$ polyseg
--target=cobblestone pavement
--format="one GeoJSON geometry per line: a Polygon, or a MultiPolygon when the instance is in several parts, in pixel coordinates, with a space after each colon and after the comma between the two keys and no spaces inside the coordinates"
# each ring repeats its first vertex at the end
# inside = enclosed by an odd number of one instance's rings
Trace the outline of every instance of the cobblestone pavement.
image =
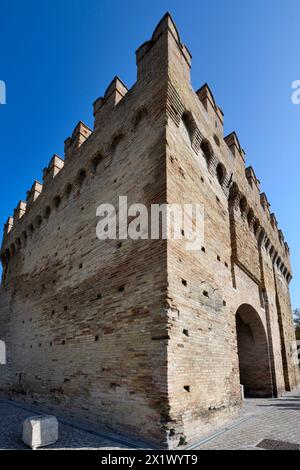
{"type": "MultiPolygon", "coordinates": [[[[81,429],[76,426],[59,421],[59,440],[57,443],[47,447],[47,449],[105,449],[113,450],[130,449],[129,445],[124,444],[118,440],[118,436],[114,438],[81,429]]],[[[16,405],[0,399],[0,449],[29,449],[22,441],[22,425],[25,418],[31,416],[38,414],[38,412],[27,409],[27,405],[22,406],[16,405]]]]}
{"type": "Polygon", "coordinates": [[[262,450],[255,447],[258,443],[265,439],[287,442],[300,445],[300,390],[288,393],[284,397],[277,399],[249,399],[245,400],[241,414],[238,420],[203,440],[194,448],[201,450],[262,450]]]}
{"type": "MultiPolygon", "coordinates": [[[[207,437],[190,447],[190,449],[209,450],[261,450],[255,446],[263,440],[268,439],[296,444],[300,444],[300,391],[289,393],[279,399],[246,399],[239,419],[218,430],[214,434],[207,437]]],[[[60,421],[60,437],[57,443],[46,448],[59,449],[99,449],[118,450],[141,447],[137,445],[132,447],[128,442],[123,441],[121,437],[112,434],[108,435],[86,430],[78,426],[60,421]]],[[[0,399],[0,449],[27,449],[22,440],[22,423],[26,417],[36,414],[25,405],[21,406],[0,399]]]]}

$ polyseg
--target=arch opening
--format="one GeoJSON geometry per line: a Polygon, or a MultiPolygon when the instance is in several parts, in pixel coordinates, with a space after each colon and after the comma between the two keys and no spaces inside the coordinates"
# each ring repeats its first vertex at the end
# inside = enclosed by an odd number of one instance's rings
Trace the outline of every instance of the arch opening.
{"type": "Polygon", "coordinates": [[[221,163],[219,163],[216,168],[216,173],[218,181],[221,186],[223,186],[226,176],[226,170],[223,164],[221,163]]]}
{"type": "Polygon", "coordinates": [[[181,134],[185,141],[188,146],[193,146],[193,145],[195,134],[197,127],[195,123],[194,119],[191,113],[187,111],[185,111],[182,115],[179,127],[181,132],[181,134]]]}
{"type": "Polygon", "coordinates": [[[245,196],[243,196],[240,200],[240,210],[242,215],[243,215],[246,213],[248,202],[247,204],[247,200],[245,196]]]}
{"type": "Polygon", "coordinates": [[[240,376],[240,382],[244,387],[245,397],[273,397],[273,392],[272,379],[270,363],[269,350],[267,338],[264,326],[256,310],[251,306],[247,304],[243,304],[238,309],[236,315],[236,324],[237,340],[238,356],[240,376]]]}
{"type": "Polygon", "coordinates": [[[210,143],[207,139],[203,139],[200,146],[201,149],[204,157],[206,161],[208,167],[210,167],[211,161],[212,161],[213,151],[212,147],[210,143]]]}

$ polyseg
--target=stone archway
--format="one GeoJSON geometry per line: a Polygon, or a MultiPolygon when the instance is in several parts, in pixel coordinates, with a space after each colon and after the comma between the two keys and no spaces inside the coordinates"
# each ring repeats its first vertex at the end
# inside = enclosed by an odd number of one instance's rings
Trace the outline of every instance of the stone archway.
{"type": "Polygon", "coordinates": [[[238,309],[236,315],[236,325],[238,353],[240,376],[240,382],[244,387],[245,397],[273,397],[273,392],[272,381],[268,342],[264,326],[256,310],[250,304],[243,304],[238,309]]]}

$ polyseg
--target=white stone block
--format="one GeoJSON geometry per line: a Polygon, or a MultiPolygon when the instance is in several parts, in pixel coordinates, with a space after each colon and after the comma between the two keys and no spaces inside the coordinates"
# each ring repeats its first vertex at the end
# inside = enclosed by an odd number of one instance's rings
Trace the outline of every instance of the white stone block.
{"type": "Polygon", "coordinates": [[[244,391],[244,387],[241,383],[240,386],[240,391],[242,400],[245,400],[244,391]]]}
{"type": "Polygon", "coordinates": [[[35,416],[26,418],[23,424],[23,442],[27,445],[33,449],[40,447],[46,446],[55,443],[58,439],[58,422],[55,416],[45,415],[43,416],[35,416]]]}

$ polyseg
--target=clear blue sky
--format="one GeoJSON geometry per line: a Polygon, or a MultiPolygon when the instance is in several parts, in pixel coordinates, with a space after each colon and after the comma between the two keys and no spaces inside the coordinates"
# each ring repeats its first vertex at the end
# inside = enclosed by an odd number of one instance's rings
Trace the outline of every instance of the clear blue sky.
{"type": "Polygon", "coordinates": [[[69,136],[77,122],[81,120],[92,126],[92,102],[104,92],[107,85],[116,74],[130,87],[136,79],[135,51],[151,34],[158,21],[166,11],[170,11],[179,29],[182,39],[193,55],[192,77],[195,90],[207,81],[225,114],[225,134],[235,129],[247,156],[247,162],[253,166],[262,183],[262,190],[266,192],[291,248],[294,276],[292,284],[292,300],[294,307],[300,306],[300,269],[299,264],[300,238],[299,195],[300,107],[291,103],[291,82],[300,78],[300,59],[299,55],[300,33],[300,2],[296,0],[254,0],[247,2],[236,0],[191,0],[187,1],[97,0],[0,0],[0,79],[7,83],[7,104],[0,106],[0,156],[1,160],[0,209],[0,224],[4,223],[19,200],[24,198],[33,181],[41,178],[41,171],[54,153],[63,154],[63,141],[69,136]]]}

